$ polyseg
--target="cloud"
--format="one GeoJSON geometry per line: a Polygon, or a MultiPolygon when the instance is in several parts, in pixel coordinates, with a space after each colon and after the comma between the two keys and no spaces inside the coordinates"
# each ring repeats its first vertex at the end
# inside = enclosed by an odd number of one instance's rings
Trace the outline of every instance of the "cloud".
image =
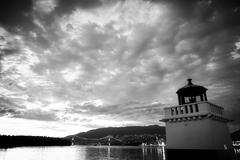
{"type": "Polygon", "coordinates": [[[57,121],[58,119],[56,115],[54,114],[56,113],[52,113],[48,111],[44,111],[39,109],[31,109],[29,110],[30,109],[23,111],[18,114],[15,115],[14,118],[18,118],[29,119],[33,120],[48,121],[57,121]]]}
{"type": "Polygon", "coordinates": [[[19,113],[19,109],[21,109],[21,107],[17,105],[10,100],[4,97],[0,97],[0,114],[1,118],[3,116],[10,116],[10,117],[15,115],[19,113]]]}
{"type": "Polygon", "coordinates": [[[37,11],[36,12],[44,14],[48,14],[52,12],[57,6],[58,1],[56,0],[36,0],[35,2],[34,0],[34,5],[33,10],[37,11]]]}
{"type": "Polygon", "coordinates": [[[20,49],[20,45],[19,40],[20,37],[16,36],[15,37],[10,34],[9,32],[4,29],[5,28],[0,27],[0,55],[2,59],[4,55],[5,56],[17,53],[20,49]]]}
{"type": "Polygon", "coordinates": [[[59,4],[57,8],[57,13],[62,14],[67,14],[65,13],[69,14],[70,13],[74,10],[78,8],[87,9],[89,9],[94,8],[101,5],[103,3],[99,0],[70,0],[72,1],[59,0],[59,4]]]}
{"type": "MultiPolygon", "coordinates": [[[[81,123],[83,120],[88,122],[86,123],[89,124],[92,120],[92,118],[100,116],[103,118],[104,117],[108,120],[111,116],[112,121],[115,121],[122,125],[125,125],[127,121],[131,122],[132,125],[137,125],[143,123],[146,125],[155,124],[159,123],[158,121],[161,117],[163,114],[163,107],[167,105],[165,105],[157,102],[150,104],[146,104],[138,102],[132,102],[120,104],[112,105],[101,105],[99,106],[95,104],[88,102],[88,103],[72,105],[66,110],[67,113],[76,114],[80,116],[78,117],[85,117],[84,119],[80,119],[81,123]]],[[[110,123],[109,121],[110,124],[102,124],[102,127],[106,127],[111,125],[111,121],[110,123]]]]}
{"type": "Polygon", "coordinates": [[[0,50],[2,57],[1,63],[2,65],[1,94],[5,95],[13,103],[26,107],[20,111],[16,108],[17,114],[13,113],[15,111],[11,106],[1,112],[11,112],[17,117],[22,118],[73,124],[77,123],[83,127],[91,126],[91,128],[105,126],[106,122],[115,126],[140,124],[144,125],[158,122],[163,115],[162,108],[177,103],[176,90],[184,85],[187,78],[193,78],[193,82],[208,88],[208,96],[210,100],[224,105],[230,116],[235,118],[240,111],[235,107],[238,102],[239,92],[239,40],[238,3],[232,1],[228,4],[223,1],[168,1],[114,1],[108,0],[100,1],[96,0],[90,1],[51,1],[45,0],[33,2],[32,11],[26,11],[31,17],[28,21],[32,24],[28,30],[13,26],[12,30],[7,30],[3,25],[0,30],[0,50]]]}
{"type": "Polygon", "coordinates": [[[0,117],[4,117],[19,118],[35,120],[46,121],[55,121],[59,120],[56,114],[56,110],[55,112],[51,111],[46,111],[39,109],[28,109],[27,106],[21,106],[14,103],[14,99],[8,99],[4,97],[0,97],[0,117]]]}
{"type": "Polygon", "coordinates": [[[239,54],[240,50],[240,41],[235,43],[236,49],[235,47],[234,51],[231,52],[231,55],[233,59],[237,59],[240,58],[240,52],[239,54]]]}

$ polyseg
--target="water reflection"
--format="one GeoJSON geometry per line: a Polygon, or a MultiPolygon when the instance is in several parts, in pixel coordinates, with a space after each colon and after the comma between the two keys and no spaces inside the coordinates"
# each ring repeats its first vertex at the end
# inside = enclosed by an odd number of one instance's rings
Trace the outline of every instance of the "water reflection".
{"type": "MultiPolygon", "coordinates": [[[[108,146],[68,146],[64,147],[22,147],[7,149],[0,149],[0,160],[18,160],[16,159],[25,160],[165,160],[164,152],[161,148],[157,147],[136,147],[108,146]]],[[[238,160],[240,160],[239,153],[239,149],[235,150],[236,154],[238,160]]]]}
{"type": "Polygon", "coordinates": [[[143,159],[144,160],[154,159],[152,160],[156,159],[165,160],[165,150],[163,148],[159,147],[149,147],[151,148],[147,147],[144,147],[143,149],[142,147],[143,159]]]}
{"type": "MultiPolygon", "coordinates": [[[[16,148],[12,148],[5,150],[0,150],[0,160],[14,160],[18,159],[29,160],[62,160],[66,159],[73,160],[77,160],[84,159],[85,152],[82,149],[82,154],[77,154],[76,149],[73,147],[18,147],[16,148]],[[82,157],[77,157],[80,155],[82,157]]],[[[80,152],[81,152],[81,150],[77,151],[80,152]]]]}
{"type": "Polygon", "coordinates": [[[121,147],[115,146],[107,147],[109,146],[103,147],[88,147],[88,149],[86,153],[86,157],[84,158],[91,160],[97,159],[110,160],[140,160],[138,159],[147,160],[163,160],[163,153],[161,149],[156,147],[144,147],[146,148],[138,147],[121,147]]]}
{"type": "Polygon", "coordinates": [[[153,147],[149,147],[141,148],[143,147],[109,146],[69,146],[67,147],[21,147],[3,150],[4,149],[0,150],[0,160],[14,160],[19,159],[30,160],[34,159],[35,160],[67,160],[65,159],[72,160],[164,160],[163,156],[163,152],[161,148],[153,147]]]}

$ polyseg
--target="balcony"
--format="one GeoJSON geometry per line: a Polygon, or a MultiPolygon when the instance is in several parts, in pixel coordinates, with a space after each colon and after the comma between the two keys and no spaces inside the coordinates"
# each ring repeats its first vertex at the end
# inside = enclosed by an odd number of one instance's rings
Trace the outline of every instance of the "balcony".
{"type": "Polygon", "coordinates": [[[217,117],[223,119],[227,119],[225,118],[224,117],[224,111],[223,107],[221,107],[210,102],[206,101],[200,101],[202,102],[191,103],[175,106],[164,108],[165,118],[161,121],[171,121],[182,120],[186,120],[200,118],[200,119],[207,116],[212,116],[217,117]]]}

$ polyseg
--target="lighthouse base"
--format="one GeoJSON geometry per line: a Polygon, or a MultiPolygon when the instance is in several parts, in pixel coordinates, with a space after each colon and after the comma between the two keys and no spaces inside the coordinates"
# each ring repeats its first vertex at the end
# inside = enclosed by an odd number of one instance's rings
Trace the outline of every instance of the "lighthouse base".
{"type": "Polygon", "coordinates": [[[182,159],[187,160],[235,160],[236,158],[233,150],[200,150],[194,149],[196,150],[186,149],[168,149],[166,150],[167,156],[167,160],[178,160],[182,159]]]}

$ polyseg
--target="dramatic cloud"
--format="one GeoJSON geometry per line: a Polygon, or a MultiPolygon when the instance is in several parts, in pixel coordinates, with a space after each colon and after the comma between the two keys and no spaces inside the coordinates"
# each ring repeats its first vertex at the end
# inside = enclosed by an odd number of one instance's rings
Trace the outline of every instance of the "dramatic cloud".
{"type": "Polygon", "coordinates": [[[44,14],[48,14],[52,12],[55,8],[57,5],[57,0],[38,0],[34,1],[34,6],[33,10],[35,10],[37,12],[44,14]]]}
{"type": "MultiPolygon", "coordinates": [[[[240,24],[238,20],[240,16],[240,3],[235,1],[209,0],[186,0],[182,1],[172,0],[147,1],[139,0],[124,1],[100,0],[36,0],[21,5],[16,12],[10,12],[7,20],[8,10],[3,9],[0,19],[1,92],[1,103],[0,115],[10,121],[21,119],[33,124],[37,121],[38,130],[52,129],[52,135],[63,135],[99,127],[115,126],[163,124],[157,120],[162,119],[164,107],[177,104],[176,90],[184,85],[189,77],[193,78],[193,82],[204,86],[209,89],[208,94],[209,100],[224,106],[228,114],[235,122],[231,124],[232,129],[238,128],[240,121],[239,117],[240,111],[238,106],[240,94],[239,89],[240,74],[239,70],[240,64],[240,24]],[[43,124],[50,121],[52,125],[43,124]],[[70,130],[65,130],[68,125],[70,130]]],[[[16,8],[17,2],[10,4],[5,2],[4,7],[11,9],[16,8]]],[[[19,134],[28,134],[20,130],[19,134]]]]}
{"type": "Polygon", "coordinates": [[[2,97],[0,99],[1,100],[0,103],[0,108],[1,106],[0,111],[0,116],[11,116],[17,114],[18,114],[18,106],[10,101],[2,97]]]}

